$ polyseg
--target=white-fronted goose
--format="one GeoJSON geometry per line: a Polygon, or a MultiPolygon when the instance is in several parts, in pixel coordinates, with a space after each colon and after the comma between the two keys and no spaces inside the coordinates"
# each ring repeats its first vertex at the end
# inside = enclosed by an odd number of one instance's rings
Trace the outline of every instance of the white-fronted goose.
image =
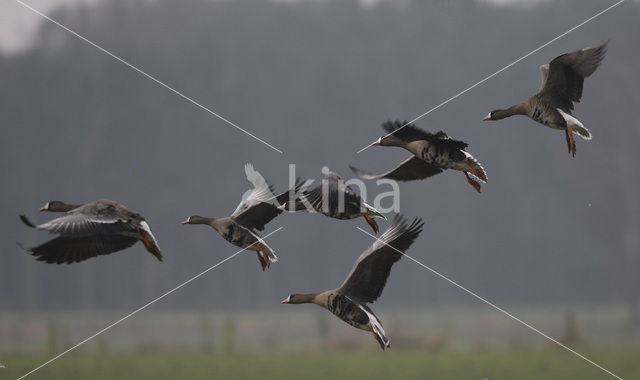
{"type": "Polygon", "coordinates": [[[40,225],[33,225],[26,216],[21,215],[20,219],[29,227],[36,228],[60,235],[60,236],[36,247],[27,250],[40,261],[44,261],[48,263],[68,263],[79,262],[95,256],[108,254],[128,248],[138,241],[142,241],[146,249],[162,262],[162,254],[148,224],[140,214],[131,211],[119,203],[104,199],[100,199],[81,205],[72,205],[57,201],[50,201],[39,210],[66,213],[62,216],[40,225]]]}
{"type": "Polygon", "coordinates": [[[463,172],[468,182],[480,193],[481,185],[469,176],[469,173],[486,184],[487,176],[481,164],[470,154],[464,150],[469,145],[464,142],[452,139],[443,131],[432,133],[424,131],[414,125],[407,122],[393,121],[387,121],[381,125],[389,134],[378,139],[373,145],[402,147],[415,155],[406,160],[389,172],[377,175],[364,172],[352,166],[349,167],[355,174],[365,179],[372,179],[387,178],[399,181],[407,181],[427,178],[442,172],[446,169],[453,169],[463,172]]]}
{"type": "Polygon", "coordinates": [[[309,208],[332,218],[344,220],[363,217],[376,233],[380,230],[373,217],[377,217],[385,219],[387,218],[374,208],[366,203],[352,188],[347,185],[342,177],[336,173],[329,171],[325,175],[321,184],[311,190],[302,192],[302,195],[293,202],[294,206],[290,200],[279,207],[279,209],[292,211],[309,210],[309,208]]]}
{"type": "Polygon", "coordinates": [[[573,134],[574,132],[586,140],[590,140],[592,136],[591,132],[577,119],[571,115],[574,108],[573,102],[579,102],[582,95],[584,78],[589,77],[597,68],[603,59],[606,52],[606,43],[599,46],[587,48],[560,55],[547,64],[540,66],[542,77],[541,87],[538,93],[526,100],[508,108],[491,111],[483,120],[497,120],[516,115],[525,115],[537,122],[553,129],[564,130],[569,153],[575,156],[576,148],[573,134]]]}
{"type": "Polygon", "coordinates": [[[365,251],[360,255],[343,284],[339,288],[322,292],[307,294],[293,293],[281,302],[291,304],[313,303],[326,309],[350,325],[359,329],[371,331],[383,350],[390,345],[382,325],[371,309],[365,304],[374,302],[380,297],[390,273],[392,265],[400,259],[420,233],[423,225],[422,220],[417,217],[410,225],[401,215],[396,215],[390,227],[365,251]]]}
{"type": "Polygon", "coordinates": [[[238,247],[256,252],[263,271],[270,266],[270,262],[277,262],[277,257],[274,252],[257,234],[255,230],[263,230],[266,224],[282,212],[278,206],[290,198],[290,192],[294,192],[293,199],[303,183],[298,180],[292,189],[276,197],[273,193],[273,186],[267,183],[261,175],[255,170],[251,164],[245,164],[246,178],[254,184],[254,188],[246,193],[241,202],[231,216],[220,218],[212,218],[193,215],[186,219],[182,224],[205,224],[217,231],[225,240],[238,247]]]}

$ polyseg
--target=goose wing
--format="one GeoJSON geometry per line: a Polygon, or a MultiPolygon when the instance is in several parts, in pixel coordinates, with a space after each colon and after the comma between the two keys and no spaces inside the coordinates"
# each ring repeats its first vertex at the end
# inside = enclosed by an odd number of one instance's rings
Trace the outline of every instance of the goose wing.
{"type": "Polygon", "coordinates": [[[463,141],[451,139],[444,131],[440,131],[433,133],[423,130],[413,124],[406,121],[397,121],[387,121],[382,124],[383,129],[392,135],[406,142],[425,140],[430,143],[445,147],[447,149],[454,149],[463,150],[469,145],[463,141]]]}
{"type": "Polygon", "coordinates": [[[419,158],[412,156],[400,164],[395,168],[388,172],[376,175],[365,172],[353,166],[349,166],[355,174],[364,179],[375,179],[386,178],[401,181],[407,181],[427,178],[442,172],[443,170],[436,166],[431,165],[419,158]]]}
{"type": "Polygon", "coordinates": [[[71,237],[77,237],[99,235],[119,234],[125,232],[138,230],[135,225],[144,219],[140,215],[132,212],[121,206],[114,203],[100,202],[93,202],[67,212],[62,216],[42,224],[34,226],[25,216],[20,217],[26,225],[64,236],[71,237]]]}
{"type": "Polygon", "coordinates": [[[423,223],[420,218],[416,218],[410,223],[400,215],[396,215],[390,227],[365,251],[360,255],[340,289],[342,293],[361,302],[374,302],[381,294],[386,284],[392,266],[412,244],[422,230],[423,223]]]}
{"type": "Polygon", "coordinates": [[[542,91],[546,83],[548,77],[549,69],[549,64],[544,64],[539,67],[541,74],[541,83],[540,90],[538,91],[542,91]]]}
{"type": "Polygon", "coordinates": [[[48,263],[69,263],[79,262],[95,256],[108,254],[128,248],[138,241],[135,237],[112,235],[98,235],[94,236],[73,237],[61,236],[53,239],[38,246],[26,250],[36,257],[40,261],[44,261],[48,263]]]}
{"type": "Polygon", "coordinates": [[[283,212],[277,208],[280,204],[284,203],[290,199],[291,194],[293,194],[293,199],[302,187],[303,182],[297,179],[294,187],[282,194],[275,196],[271,193],[271,197],[265,198],[259,201],[258,198],[244,209],[239,212],[232,215],[232,217],[237,223],[250,229],[264,230],[267,223],[283,212]]]}
{"type": "Polygon", "coordinates": [[[346,184],[343,178],[335,172],[330,172],[324,175],[323,181],[327,185],[321,184],[309,191],[305,191],[300,198],[307,201],[314,209],[323,212],[327,211],[330,215],[334,215],[340,212],[339,207],[340,201],[343,196],[345,205],[351,205],[356,207],[360,207],[362,200],[359,194],[346,184]],[[325,204],[325,198],[323,195],[323,188],[325,185],[327,189],[327,193],[326,200],[329,204],[325,204]]]}
{"type": "Polygon", "coordinates": [[[255,187],[246,194],[244,198],[231,216],[237,223],[247,228],[252,229],[263,230],[266,224],[283,212],[277,208],[281,204],[289,200],[292,191],[295,199],[295,194],[299,191],[303,184],[300,179],[296,179],[295,186],[284,193],[277,196],[274,195],[274,190],[273,186],[269,184],[260,176],[260,179],[252,180],[255,187]]]}
{"type": "Polygon", "coordinates": [[[584,78],[590,76],[595,71],[602,61],[606,52],[606,43],[599,46],[586,48],[561,55],[552,60],[548,66],[548,74],[541,90],[538,95],[556,107],[561,109],[566,112],[571,112],[573,109],[573,102],[579,102],[582,95],[584,78]]]}

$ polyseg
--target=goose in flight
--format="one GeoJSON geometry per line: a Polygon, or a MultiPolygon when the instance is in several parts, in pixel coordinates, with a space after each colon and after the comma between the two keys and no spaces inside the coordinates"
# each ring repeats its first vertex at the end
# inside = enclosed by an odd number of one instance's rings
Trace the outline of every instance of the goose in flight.
{"type": "Polygon", "coordinates": [[[310,209],[323,214],[332,218],[344,220],[363,217],[376,233],[380,230],[373,217],[386,219],[385,216],[373,207],[369,205],[350,187],[346,183],[342,177],[336,173],[327,170],[321,184],[314,188],[308,191],[303,191],[302,195],[293,201],[289,200],[280,206],[279,209],[293,211],[308,210],[310,209]]]}
{"type": "Polygon", "coordinates": [[[401,181],[407,181],[427,178],[438,174],[447,169],[462,171],[468,182],[480,193],[481,185],[472,176],[485,183],[487,179],[486,173],[480,162],[465,150],[469,144],[461,141],[452,139],[443,131],[433,133],[425,131],[408,122],[388,121],[381,125],[389,133],[379,138],[373,145],[402,147],[412,153],[413,155],[388,172],[376,175],[365,172],[353,166],[349,166],[355,174],[364,179],[373,179],[386,178],[401,181]]]}
{"type": "Polygon", "coordinates": [[[143,217],[139,214],[129,210],[125,206],[110,200],[100,199],[81,205],[73,205],[58,201],[50,201],[39,211],[64,212],[62,216],[40,225],[34,225],[24,214],[19,217],[25,225],[50,232],[61,236],[33,248],[27,250],[40,261],[44,261],[48,263],[69,263],[79,262],[95,256],[108,254],[128,248],[138,241],[142,241],[146,249],[162,262],[162,254],[149,226],[143,217]]]}
{"type": "Polygon", "coordinates": [[[245,164],[245,171],[247,178],[255,187],[244,194],[240,203],[230,217],[215,218],[193,215],[186,219],[182,224],[201,224],[208,225],[219,233],[225,240],[238,247],[256,252],[263,271],[270,266],[270,262],[277,262],[277,257],[272,249],[258,235],[256,230],[260,231],[264,230],[266,224],[283,212],[278,206],[288,200],[292,191],[295,195],[303,184],[298,180],[293,188],[278,196],[273,195],[274,188],[255,170],[251,164],[245,164]]]}
{"type": "Polygon", "coordinates": [[[351,271],[341,286],[332,290],[307,294],[293,293],[281,302],[285,304],[292,304],[313,303],[324,308],[353,327],[366,331],[370,331],[383,350],[391,345],[381,323],[367,304],[374,302],[379,298],[385,286],[393,264],[399,260],[421,232],[423,224],[421,219],[416,218],[410,224],[401,215],[396,215],[390,227],[366,250],[357,259],[351,271]]]}
{"type": "Polygon", "coordinates": [[[592,140],[592,133],[576,118],[572,114],[574,107],[574,102],[579,102],[582,96],[584,79],[593,74],[604,58],[606,51],[606,43],[598,46],[586,48],[561,55],[555,58],[548,64],[540,66],[542,78],[541,87],[538,93],[520,103],[505,109],[493,110],[481,120],[498,120],[515,115],[524,115],[541,124],[554,129],[564,130],[569,153],[575,158],[576,149],[574,133],[586,140],[592,140]]]}

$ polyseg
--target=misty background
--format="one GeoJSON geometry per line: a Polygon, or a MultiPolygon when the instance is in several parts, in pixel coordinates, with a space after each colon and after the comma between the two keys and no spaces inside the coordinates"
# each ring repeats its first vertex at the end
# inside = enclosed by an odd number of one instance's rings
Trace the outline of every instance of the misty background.
{"type": "MultiPolygon", "coordinates": [[[[375,173],[388,170],[410,155],[402,149],[375,147],[355,153],[384,133],[379,124],[388,119],[410,120],[612,4],[604,1],[569,1],[503,5],[499,2],[419,1],[384,2],[328,1],[293,2],[169,0],[132,2],[122,0],[64,5],[49,13],[56,20],[282,150],[282,155],[207,113],[65,31],[16,4],[7,5],[40,21],[34,36],[24,48],[0,52],[0,176],[1,229],[0,310],[20,312],[37,311],[130,309],[138,307],[238,251],[208,227],[180,225],[188,215],[228,216],[250,185],[242,168],[249,161],[281,192],[288,186],[288,164],[295,163],[298,177],[319,179],[323,165],[350,178],[349,164],[375,173]],[[34,246],[54,236],[23,226],[17,215],[25,214],[38,224],[55,216],[36,211],[48,201],[85,202],[103,197],[116,200],[146,217],[166,257],[161,264],[138,244],[127,250],[72,265],[48,265],[35,260],[16,245],[34,246]]],[[[478,195],[460,173],[449,171],[427,180],[401,183],[401,213],[425,218],[424,232],[406,253],[498,305],[623,306],[631,324],[640,324],[639,264],[640,180],[636,148],[640,53],[638,46],[640,4],[629,1],[553,43],[415,123],[431,131],[441,130],[470,144],[469,151],[484,164],[489,180],[478,195]],[[604,64],[586,81],[582,102],[576,105],[575,114],[595,136],[590,142],[578,138],[576,158],[569,157],[563,135],[521,116],[491,123],[480,121],[490,110],[514,105],[539,90],[539,67],[562,53],[610,40],[604,64]]],[[[285,227],[267,240],[281,259],[262,274],[254,253],[243,253],[156,304],[151,309],[272,310],[290,293],[318,291],[339,286],[359,254],[373,241],[355,227],[368,228],[364,220],[341,221],[314,214],[282,214],[269,224],[265,233],[285,227]]],[[[406,259],[395,264],[383,295],[373,308],[454,308],[467,305],[485,307],[479,301],[406,259]]],[[[368,198],[390,189],[369,181],[368,198]]]]}

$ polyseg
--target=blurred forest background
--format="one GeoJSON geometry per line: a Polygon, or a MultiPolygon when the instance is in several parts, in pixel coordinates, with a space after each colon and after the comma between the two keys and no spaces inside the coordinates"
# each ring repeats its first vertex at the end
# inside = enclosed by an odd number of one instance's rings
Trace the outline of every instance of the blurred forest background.
{"type": "MultiPolygon", "coordinates": [[[[51,17],[282,150],[282,155],[245,135],[44,19],[28,49],[0,54],[0,187],[0,256],[0,335],[8,338],[27,315],[52,316],[96,312],[105,319],[86,329],[87,335],[121,315],[117,311],[135,309],[237,251],[209,228],[179,224],[189,215],[225,216],[231,213],[249,185],[242,166],[249,161],[280,191],[288,186],[288,164],[295,163],[298,177],[319,178],[322,165],[350,178],[349,164],[377,173],[392,168],[409,154],[399,149],[375,147],[355,153],[382,134],[380,123],[388,119],[412,119],[603,9],[613,2],[572,0],[511,6],[479,1],[384,1],[366,6],[354,1],[116,1],[59,7],[51,17]],[[147,218],[164,252],[166,261],[159,263],[139,245],[122,252],[72,265],[48,265],[35,261],[15,244],[33,246],[52,237],[24,226],[17,217],[24,213],[37,223],[54,216],[38,214],[38,208],[53,198],[76,204],[102,197],[119,201],[147,218]]],[[[442,130],[470,144],[469,151],[482,162],[490,177],[481,194],[475,192],[460,173],[447,172],[428,180],[401,184],[401,213],[426,219],[424,232],[407,253],[496,304],[517,308],[525,321],[555,309],[561,326],[571,322],[581,311],[616,312],[610,324],[621,339],[637,339],[640,322],[640,167],[637,159],[640,51],[638,47],[640,3],[627,1],[415,123],[429,130],[442,130]],[[568,156],[563,135],[522,117],[490,123],[480,121],[490,110],[515,104],[539,90],[538,66],[565,52],[609,41],[609,51],[601,67],[585,83],[584,97],[574,113],[594,133],[593,141],[577,140],[577,157],[568,156]]],[[[151,307],[157,312],[270,313],[291,320],[299,313],[327,313],[321,310],[285,308],[278,302],[290,293],[323,290],[340,285],[358,255],[373,242],[355,227],[368,228],[363,220],[343,221],[299,213],[281,215],[269,225],[266,232],[285,227],[267,240],[281,260],[262,274],[254,254],[242,254],[151,307]]],[[[431,320],[445,322],[473,307],[527,336],[534,334],[407,259],[395,265],[382,299],[374,306],[384,323],[394,311],[402,322],[426,310],[441,313],[431,320]]],[[[390,189],[370,183],[368,198],[390,189]]],[[[324,318],[318,331],[342,322],[324,318]]]]}

